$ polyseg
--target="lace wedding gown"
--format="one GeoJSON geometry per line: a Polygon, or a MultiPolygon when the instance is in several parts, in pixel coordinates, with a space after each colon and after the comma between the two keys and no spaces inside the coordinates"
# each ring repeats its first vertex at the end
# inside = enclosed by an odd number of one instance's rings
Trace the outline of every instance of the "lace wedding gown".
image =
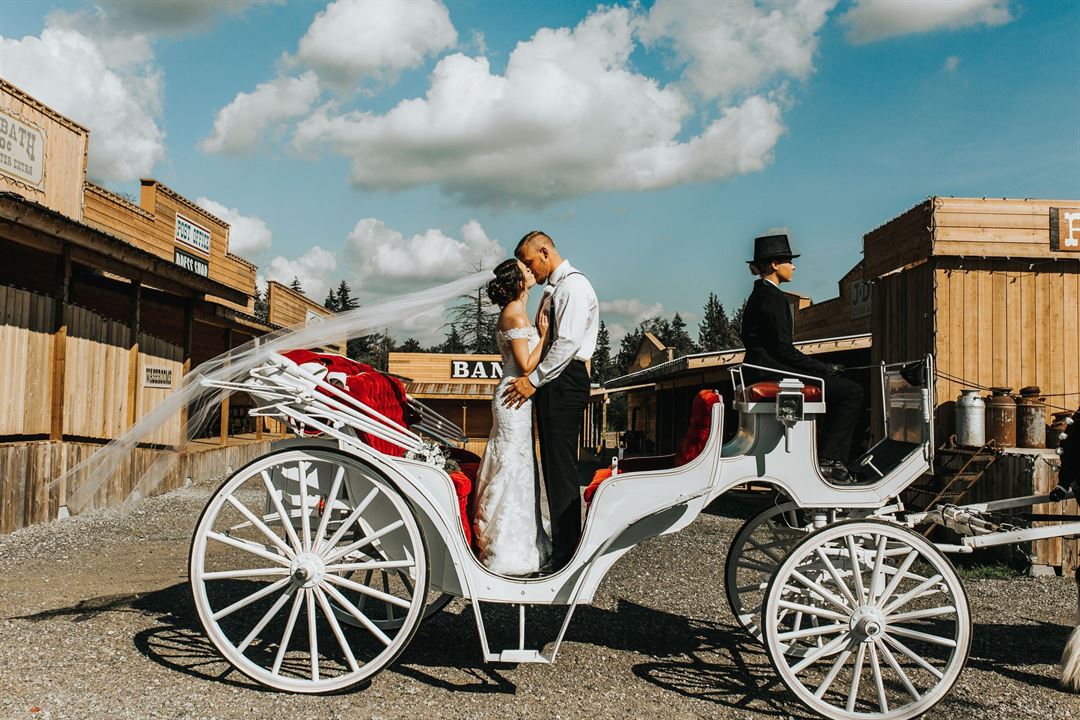
{"type": "Polygon", "coordinates": [[[502,358],[503,378],[497,386],[492,402],[493,426],[477,477],[474,519],[474,530],[482,563],[493,572],[506,575],[525,575],[538,571],[550,558],[551,544],[541,516],[539,486],[535,471],[532,410],[531,399],[516,409],[504,405],[501,398],[505,387],[520,375],[511,347],[511,339],[526,338],[531,351],[540,340],[534,327],[496,331],[496,339],[502,358]]]}

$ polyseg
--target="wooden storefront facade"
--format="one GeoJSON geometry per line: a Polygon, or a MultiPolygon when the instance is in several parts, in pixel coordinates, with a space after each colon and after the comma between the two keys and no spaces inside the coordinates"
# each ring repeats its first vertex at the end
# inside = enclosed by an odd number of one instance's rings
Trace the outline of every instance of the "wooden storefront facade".
{"type": "MultiPolygon", "coordinates": [[[[276,326],[254,317],[255,265],[229,252],[229,225],[152,178],[142,181],[137,203],[88,181],[84,173],[92,133],[0,79],[0,122],[17,141],[0,152],[0,345],[0,504],[0,533],[53,517],[64,497],[43,506],[19,498],[40,498],[54,471],[67,462],[120,435],[151,410],[178,385],[184,374],[200,363],[261,336],[276,326]]],[[[246,417],[241,396],[222,407],[205,434],[219,447],[246,433],[253,442],[263,430],[246,417]]],[[[181,447],[187,431],[184,417],[177,417],[145,442],[146,453],[181,447]]],[[[123,500],[118,491],[100,499],[105,505],[123,500]]]]}

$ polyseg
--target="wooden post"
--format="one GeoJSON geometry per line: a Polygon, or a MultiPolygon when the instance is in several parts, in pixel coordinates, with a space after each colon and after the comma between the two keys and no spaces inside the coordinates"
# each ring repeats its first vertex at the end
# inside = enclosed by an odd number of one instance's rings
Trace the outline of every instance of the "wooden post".
{"type": "Polygon", "coordinates": [[[467,403],[463,402],[462,407],[462,434],[468,437],[467,424],[467,403]]]}
{"type": "Polygon", "coordinates": [[[71,263],[70,248],[66,245],[59,258],[56,270],[56,293],[54,297],[53,342],[51,382],[50,441],[62,441],[63,433],[67,333],[66,312],[71,293],[71,263]]]}
{"type": "MultiPolygon", "coordinates": [[[[183,307],[182,346],[182,375],[186,376],[192,368],[191,356],[193,340],[194,306],[192,300],[185,300],[183,307]]],[[[188,407],[186,403],[181,409],[180,430],[180,442],[182,446],[188,438],[188,407]]]]}
{"type": "MultiPolygon", "coordinates": [[[[229,420],[229,396],[226,392],[221,401],[220,434],[220,445],[224,446],[228,443],[229,420]]],[[[227,353],[232,348],[232,328],[228,327],[224,329],[223,338],[224,348],[227,353]]],[[[226,360],[226,366],[229,361],[226,360]]]]}
{"type": "Polygon", "coordinates": [[[138,376],[139,346],[139,334],[141,330],[141,279],[132,279],[129,291],[129,311],[128,324],[131,335],[129,349],[129,372],[127,394],[127,426],[131,427],[135,422],[138,415],[137,411],[139,380],[138,376]]]}

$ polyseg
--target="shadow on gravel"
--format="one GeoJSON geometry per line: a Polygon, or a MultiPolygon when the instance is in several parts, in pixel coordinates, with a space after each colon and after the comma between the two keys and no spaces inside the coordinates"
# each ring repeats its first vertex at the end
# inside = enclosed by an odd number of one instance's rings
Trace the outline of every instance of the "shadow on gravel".
{"type": "Polygon", "coordinates": [[[1074,626],[1042,621],[1034,618],[1024,618],[1029,624],[974,623],[972,646],[966,667],[998,674],[1025,684],[1047,688],[1068,695],[1058,684],[1057,671],[1050,675],[1024,671],[1023,667],[1037,665],[1057,665],[1074,626]]]}

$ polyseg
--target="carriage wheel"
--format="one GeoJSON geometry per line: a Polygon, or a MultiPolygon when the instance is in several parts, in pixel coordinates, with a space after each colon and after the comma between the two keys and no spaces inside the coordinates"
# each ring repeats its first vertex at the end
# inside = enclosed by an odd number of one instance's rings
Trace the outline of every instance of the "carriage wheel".
{"type": "Polygon", "coordinates": [[[769,657],[785,685],[812,709],[830,719],[905,720],[923,714],[944,697],[957,679],[967,659],[971,638],[970,611],[959,577],[946,557],[924,538],[899,526],[876,520],[850,520],[812,532],[790,551],[767,590],[761,621],[769,657]],[[816,625],[805,622],[814,617],[816,625]]]}
{"type": "MultiPolygon", "coordinates": [[[[395,603],[371,598],[366,594],[350,591],[342,591],[377,627],[383,630],[396,629],[402,625],[406,615],[395,603]]],[[[396,570],[368,570],[352,572],[349,578],[368,587],[379,589],[386,593],[394,594],[402,590],[407,593],[413,593],[412,583],[407,573],[396,570]]],[[[426,620],[444,609],[455,596],[429,588],[426,598],[422,620],[426,620]]],[[[335,608],[339,620],[355,626],[359,622],[350,614],[335,608]]]]}
{"type": "Polygon", "coordinates": [[[392,662],[406,646],[423,618],[429,585],[428,557],[422,532],[406,499],[380,473],[351,456],[325,449],[289,449],[268,454],[241,469],[221,485],[206,505],[192,540],[189,575],[198,617],[208,637],[227,661],[254,680],[279,690],[306,693],[337,692],[361,683],[392,662]],[[394,607],[394,622],[389,625],[369,616],[372,607],[394,607]],[[402,579],[383,588],[383,576],[402,579]],[[354,622],[339,622],[346,615],[354,622]],[[364,608],[355,600],[364,597],[364,608]]]}
{"type": "Polygon", "coordinates": [[[809,532],[795,503],[788,502],[778,505],[770,505],[745,521],[732,542],[725,563],[725,591],[730,608],[738,624],[760,643],[763,639],[759,624],[766,589],[777,569],[792,547],[809,532]]]}

